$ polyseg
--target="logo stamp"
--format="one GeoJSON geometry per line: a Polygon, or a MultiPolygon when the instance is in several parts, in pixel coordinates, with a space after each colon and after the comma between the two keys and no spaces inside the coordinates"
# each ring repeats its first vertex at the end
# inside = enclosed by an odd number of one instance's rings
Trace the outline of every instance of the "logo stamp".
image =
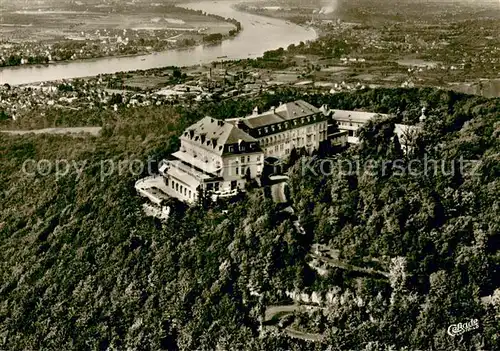
{"type": "Polygon", "coordinates": [[[453,324],[448,327],[447,332],[450,336],[458,336],[470,331],[474,330],[479,328],[479,321],[476,319],[472,319],[468,322],[464,323],[453,324]]]}

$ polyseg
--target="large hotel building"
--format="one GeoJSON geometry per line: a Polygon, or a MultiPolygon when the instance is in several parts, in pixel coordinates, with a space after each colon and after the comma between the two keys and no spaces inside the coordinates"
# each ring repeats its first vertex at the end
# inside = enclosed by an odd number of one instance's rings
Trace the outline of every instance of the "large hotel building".
{"type": "Polygon", "coordinates": [[[173,160],[164,160],[160,166],[160,173],[164,178],[169,195],[189,203],[196,202],[202,192],[208,192],[215,196],[232,196],[239,190],[244,190],[246,181],[260,177],[263,171],[265,158],[271,157],[281,159],[288,156],[293,148],[303,148],[310,153],[319,148],[320,144],[328,139],[328,114],[325,108],[321,110],[303,101],[299,100],[281,105],[261,114],[256,111],[248,117],[236,118],[224,121],[206,117],[185,130],[180,139],[181,143],[180,150],[173,154],[173,160]]]}

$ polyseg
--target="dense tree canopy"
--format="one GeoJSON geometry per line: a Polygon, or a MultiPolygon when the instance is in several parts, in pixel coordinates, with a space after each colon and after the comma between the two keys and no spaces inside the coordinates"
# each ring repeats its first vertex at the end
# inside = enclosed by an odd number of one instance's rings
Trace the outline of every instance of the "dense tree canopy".
{"type": "MultiPolygon", "coordinates": [[[[494,349],[498,342],[499,291],[487,305],[482,298],[498,289],[500,134],[500,101],[428,89],[369,90],[350,94],[301,96],[290,90],[253,99],[199,105],[196,109],[155,107],[115,112],[76,112],[85,125],[93,121],[105,127],[101,137],[77,137],[48,135],[0,136],[0,349],[182,349],[316,349],[332,345],[334,349],[384,350],[391,346],[409,350],[494,349]],[[298,98],[343,109],[364,109],[387,113],[404,112],[388,120],[374,120],[363,129],[361,146],[333,156],[334,173],[313,175],[303,164],[317,165],[325,158],[300,158],[290,171],[290,191],[294,208],[307,234],[301,234],[294,223],[295,217],[279,211],[261,188],[249,191],[240,202],[188,208],[177,204],[167,223],[144,217],[132,184],[141,176],[125,171],[102,177],[102,165],[106,160],[161,159],[177,147],[176,134],[204,114],[222,118],[248,113],[256,106],[265,108],[298,98]],[[326,335],[326,343],[321,346],[274,332],[259,334],[260,321],[266,306],[279,304],[287,299],[285,291],[331,293],[335,297],[323,313],[300,319],[300,324],[326,335]],[[334,169],[341,162],[399,159],[406,168],[411,160],[424,160],[426,156],[449,163],[461,157],[480,162],[475,174],[441,172],[425,175],[398,174],[395,170],[341,174],[334,169]],[[350,265],[375,264],[388,272],[388,278],[338,267],[321,277],[308,265],[308,253],[315,242],[339,250],[340,260],[350,265]],[[394,122],[417,123],[423,102],[428,108],[428,121],[411,151],[404,155],[392,132],[394,122]],[[28,175],[22,171],[25,160],[73,160],[82,171],[74,170],[57,179],[53,170],[46,175],[28,175]],[[481,328],[455,338],[446,334],[448,325],[477,318],[481,328]]],[[[78,117],[69,113],[59,117],[59,124],[77,125],[78,117]]],[[[39,119],[57,118],[49,113],[39,119]]]]}

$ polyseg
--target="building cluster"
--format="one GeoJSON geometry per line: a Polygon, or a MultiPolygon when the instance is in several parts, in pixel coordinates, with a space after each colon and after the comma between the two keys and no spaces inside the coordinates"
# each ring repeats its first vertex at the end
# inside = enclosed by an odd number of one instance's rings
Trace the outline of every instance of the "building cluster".
{"type": "Polygon", "coordinates": [[[250,116],[222,121],[207,117],[186,129],[182,135],[180,149],[172,155],[172,159],[164,161],[160,168],[160,173],[164,178],[165,186],[169,194],[183,201],[193,203],[199,200],[200,194],[209,194],[216,197],[234,196],[238,191],[244,191],[247,182],[262,176],[267,158],[281,159],[289,156],[293,148],[303,148],[310,153],[318,149],[321,143],[328,139],[328,120],[327,115],[315,107],[301,100],[279,106],[263,113],[256,111],[250,116]]]}
{"type": "Polygon", "coordinates": [[[156,105],[160,105],[169,103],[169,98],[160,94],[148,93],[142,93],[125,90],[118,90],[108,89],[104,87],[87,82],[80,84],[74,84],[70,82],[63,83],[46,84],[23,86],[10,86],[6,85],[0,86],[0,110],[3,111],[14,120],[21,118],[26,114],[35,109],[46,109],[50,108],[71,109],[75,110],[80,109],[92,109],[96,108],[107,109],[116,109],[126,107],[135,107],[156,105]]]}
{"type": "MultiPolygon", "coordinates": [[[[286,103],[261,113],[256,108],[250,116],[222,120],[206,117],[186,129],[180,137],[180,148],[167,160],[161,161],[159,169],[161,182],[154,176],[155,182],[153,188],[156,193],[160,189],[166,195],[188,203],[197,203],[203,195],[214,199],[233,196],[245,190],[247,182],[254,180],[260,181],[266,172],[266,168],[277,160],[287,160],[295,149],[310,154],[320,150],[322,146],[355,144],[359,143],[358,130],[374,118],[388,116],[375,113],[329,109],[326,105],[318,108],[302,100],[286,103]]],[[[403,138],[416,130],[412,127],[397,124],[396,133],[403,138]]],[[[148,191],[144,186],[147,182],[140,180],[140,193],[148,198],[148,191]]]]}
{"type": "Polygon", "coordinates": [[[13,40],[8,42],[0,43],[0,66],[14,66],[30,64],[46,64],[52,62],[86,59],[122,55],[146,54],[176,48],[194,45],[202,41],[204,35],[195,28],[174,28],[161,30],[141,29],[124,30],[110,29],[105,29],[88,32],[74,33],[57,42],[49,41],[27,41],[13,40]]]}
{"type": "Polygon", "coordinates": [[[214,98],[218,97],[222,99],[259,93],[269,88],[265,83],[265,78],[261,78],[257,75],[251,75],[246,72],[229,72],[224,69],[207,69],[194,70],[180,79],[173,79],[171,70],[151,70],[134,72],[133,76],[123,73],[108,74],[90,78],[80,79],[72,79],[17,86],[10,86],[6,84],[0,86],[0,110],[15,119],[20,118],[34,109],[54,108],[71,109],[116,109],[176,103],[210,101],[214,98]],[[152,85],[152,81],[161,83],[152,85]]]}

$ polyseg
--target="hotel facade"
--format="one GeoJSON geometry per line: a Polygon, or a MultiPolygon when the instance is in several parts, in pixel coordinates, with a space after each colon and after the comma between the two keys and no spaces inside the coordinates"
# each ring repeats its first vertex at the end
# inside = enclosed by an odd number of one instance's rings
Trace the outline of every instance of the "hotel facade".
{"type": "Polygon", "coordinates": [[[186,129],[180,138],[181,144],[179,150],[172,155],[172,159],[161,161],[159,169],[169,195],[189,203],[196,203],[202,194],[210,194],[212,198],[232,196],[245,189],[246,182],[261,176],[264,169],[264,160],[269,157],[280,159],[286,158],[294,148],[303,148],[310,153],[319,148],[320,144],[328,139],[328,115],[325,110],[321,110],[299,99],[299,101],[283,104],[264,113],[259,113],[255,110],[251,116],[231,119],[224,121],[206,117],[186,129]]]}

